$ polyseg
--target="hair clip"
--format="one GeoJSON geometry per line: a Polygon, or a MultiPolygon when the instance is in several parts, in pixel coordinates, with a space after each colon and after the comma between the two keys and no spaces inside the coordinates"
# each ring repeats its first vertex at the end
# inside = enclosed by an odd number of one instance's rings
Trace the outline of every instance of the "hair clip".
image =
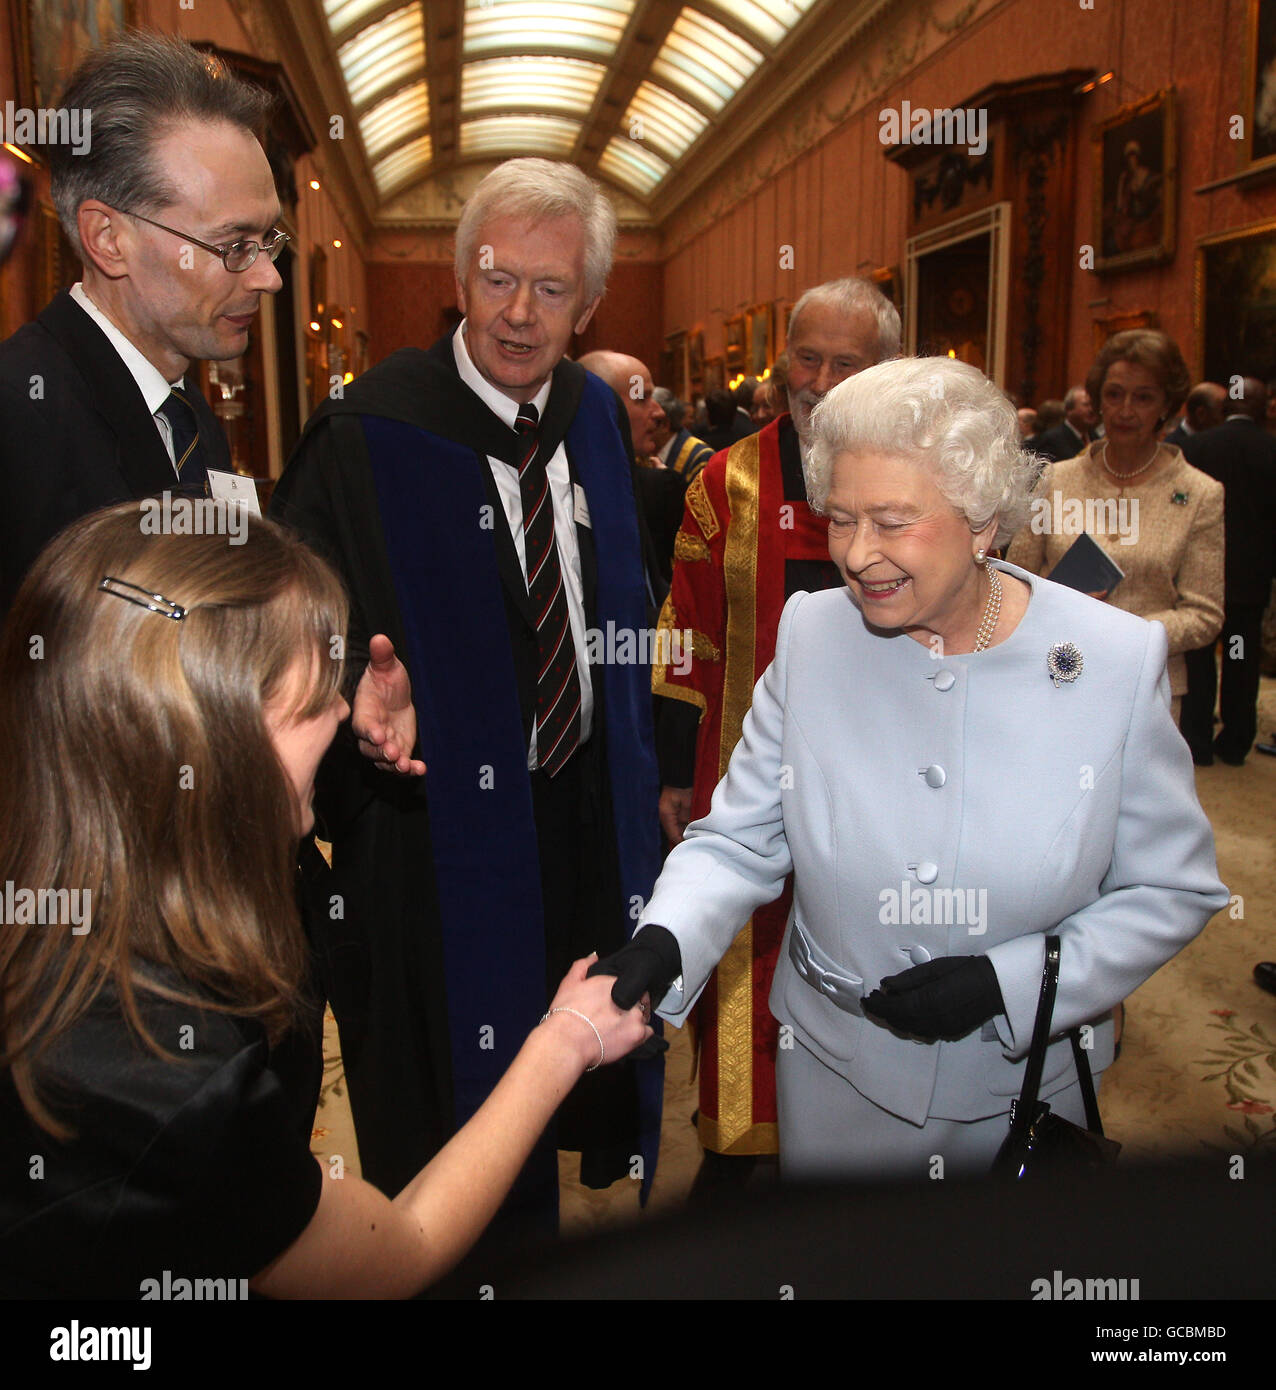
{"type": "Polygon", "coordinates": [[[160,594],[151,592],[133,583],[111,576],[105,576],[96,587],[101,591],[105,591],[148,610],[175,621],[184,620],[188,610],[184,607],[169,600],[160,594]],[[122,592],[131,589],[132,593],[122,592]]]}

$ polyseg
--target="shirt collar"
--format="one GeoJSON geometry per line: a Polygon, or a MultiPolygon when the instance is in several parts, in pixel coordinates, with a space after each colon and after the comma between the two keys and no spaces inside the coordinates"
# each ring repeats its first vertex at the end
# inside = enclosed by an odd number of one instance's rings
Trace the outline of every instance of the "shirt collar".
{"type": "Polygon", "coordinates": [[[82,282],[77,282],[70,290],[71,297],[103,332],[121,359],[140,390],[149,412],[154,415],[168,397],[172,388],[183,384],[182,377],[170,385],[162,374],[92,301],[84,290],[82,282]]]}
{"type": "MultiPolygon", "coordinates": [[[[464,330],[467,322],[463,319],[453,335],[453,352],[459,374],[463,382],[512,430],[518,415],[519,405],[487,381],[476,368],[468,352],[464,330]]],[[[539,417],[543,417],[552,386],[552,377],[545,381],[530,403],[536,407],[539,417]]]]}
{"type": "Polygon", "coordinates": [[[657,452],[656,456],[663,464],[668,465],[668,461],[674,444],[682,431],[678,431],[671,434],[665,445],[657,452]]]}

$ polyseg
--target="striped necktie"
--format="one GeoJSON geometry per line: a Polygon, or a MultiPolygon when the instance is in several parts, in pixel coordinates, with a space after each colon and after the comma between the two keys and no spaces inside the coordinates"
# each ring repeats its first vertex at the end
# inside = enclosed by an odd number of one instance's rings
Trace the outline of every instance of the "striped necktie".
{"type": "Polygon", "coordinates": [[[200,445],[199,421],[192,403],[182,387],[174,386],[158,410],[168,421],[172,431],[175,467],[182,491],[203,495],[206,489],[207,475],[203,451],[200,445]]]}
{"type": "Polygon", "coordinates": [[[538,413],[534,404],[521,404],[515,426],[520,439],[519,468],[528,591],[536,621],[539,659],[536,728],[538,766],[551,778],[563,767],[579,744],[582,694],[562,572],[556,544],[552,500],[544,462],[539,459],[538,413]]]}

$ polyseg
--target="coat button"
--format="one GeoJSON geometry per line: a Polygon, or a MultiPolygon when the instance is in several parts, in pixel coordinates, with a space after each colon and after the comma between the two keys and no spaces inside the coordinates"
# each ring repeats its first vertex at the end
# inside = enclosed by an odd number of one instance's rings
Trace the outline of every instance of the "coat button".
{"type": "Polygon", "coordinates": [[[935,789],[943,787],[946,781],[946,771],[939,765],[934,764],[918,770],[918,775],[924,777],[928,787],[935,789]]]}
{"type": "Polygon", "coordinates": [[[933,883],[938,877],[938,866],[932,862],[924,861],[918,863],[910,863],[906,867],[913,872],[920,883],[927,884],[933,883]]]}
{"type": "Polygon", "coordinates": [[[956,681],[956,675],[949,669],[942,669],[933,676],[928,678],[933,680],[935,690],[942,692],[946,692],[952,688],[956,681]]]}

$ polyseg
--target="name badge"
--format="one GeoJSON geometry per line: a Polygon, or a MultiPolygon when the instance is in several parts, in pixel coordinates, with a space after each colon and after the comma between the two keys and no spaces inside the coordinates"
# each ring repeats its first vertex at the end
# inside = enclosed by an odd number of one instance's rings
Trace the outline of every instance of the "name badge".
{"type": "Polygon", "coordinates": [[[574,521],[579,524],[592,529],[588,505],[584,489],[578,484],[573,484],[574,510],[574,521]]]}
{"type": "Polygon", "coordinates": [[[242,504],[252,515],[262,517],[255,479],[227,471],[208,469],[207,473],[210,496],[215,499],[242,504]]]}

